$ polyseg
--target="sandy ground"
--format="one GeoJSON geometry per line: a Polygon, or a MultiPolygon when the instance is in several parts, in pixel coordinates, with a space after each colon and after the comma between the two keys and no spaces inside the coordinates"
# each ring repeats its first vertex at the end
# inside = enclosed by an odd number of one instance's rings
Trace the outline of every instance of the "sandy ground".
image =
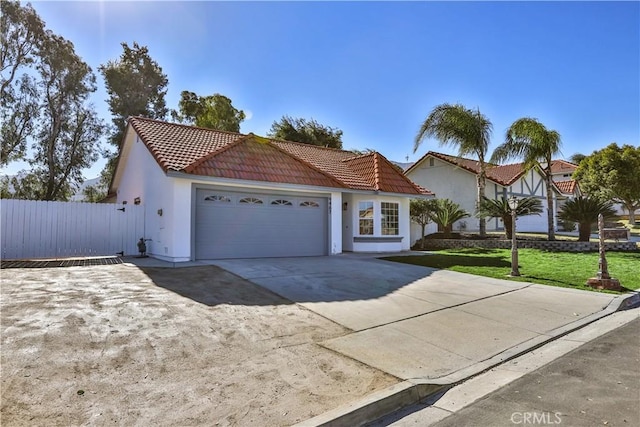
{"type": "Polygon", "coordinates": [[[41,425],[53,426],[88,425],[220,425],[277,426],[294,424],[398,382],[396,378],[321,347],[315,343],[346,334],[347,330],[332,322],[214,266],[175,269],[141,268],[126,265],[33,269],[5,269],[1,271],[1,402],[0,421],[2,426],[41,425]]]}

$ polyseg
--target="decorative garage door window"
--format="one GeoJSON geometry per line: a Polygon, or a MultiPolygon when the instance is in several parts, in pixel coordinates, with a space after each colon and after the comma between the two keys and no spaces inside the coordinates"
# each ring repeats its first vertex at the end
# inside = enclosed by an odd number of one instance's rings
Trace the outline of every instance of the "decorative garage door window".
{"type": "Polygon", "coordinates": [[[372,201],[360,201],[359,204],[359,235],[374,235],[374,218],[373,205],[374,205],[372,201]]]}
{"type": "Polygon", "coordinates": [[[224,203],[230,203],[231,201],[232,200],[228,197],[223,195],[212,195],[204,198],[205,201],[219,202],[224,203]]]}
{"type": "Polygon", "coordinates": [[[398,203],[382,202],[381,205],[381,225],[382,235],[399,235],[399,217],[398,210],[399,212],[399,207],[398,203]]]}
{"type": "Polygon", "coordinates": [[[244,204],[250,204],[259,205],[263,204],[263,201],[261,199],[253,197],[246,197],[239,200],[239,203],[244,204]]]}
{"type": "Polygon", "coordinates": [[[278,199],[271,201],[271,205],[282,206],[292,206],[292,202],[289,201],[284,199],[278,199]]]}
{"type": "Polygon", "coordinates": [[[306,207],[315,208],[319,208],[319,204],[317,202],[313,201],[303,201],[301,202],[300,203],[300,207],[306,207]]]}

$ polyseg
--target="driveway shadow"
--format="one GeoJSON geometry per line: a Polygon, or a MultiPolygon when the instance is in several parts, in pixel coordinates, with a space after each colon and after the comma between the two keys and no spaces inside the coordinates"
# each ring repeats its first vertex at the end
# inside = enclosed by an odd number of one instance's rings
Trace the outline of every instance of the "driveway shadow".
{"type": "Polygon", "coordinates": [[[209,265],[180,268],[139,267],[141,271],[149,277],[155,285],[168,290],[197,302],[210,306],[225,304],[230,305],[258,306],[271,305],[286,305],[294,303],[264,288],[254,284],[236,275],[215,266],[209,265]]]}
{"type": "Polygon", "coordinates": [[[272,259],[240,259],[215,261],[216,265],[239,276],[270,290],[279,295],[297,303],[316,303],[350,301],[375,300],[395,293],[400,289],[429,276],[435,271],[434,269],[412,265],[381,261],[375,258],[360,259],[337,256],[333,257],[276,258],[272,259]]]}

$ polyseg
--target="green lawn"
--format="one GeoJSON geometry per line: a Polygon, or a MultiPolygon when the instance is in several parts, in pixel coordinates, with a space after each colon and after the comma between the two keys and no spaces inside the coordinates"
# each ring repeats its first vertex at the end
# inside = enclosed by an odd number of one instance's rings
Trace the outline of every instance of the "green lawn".
{"type": "MultiPolygon", "coordinates": [[[[510,278],[511,249],[494,249],[466,248],[435,251],[424,255],[388,257],[382,259],[392,261],[450,270],[501,279],[515,280],[571,288],[592,290],[586,283],[587,279],[595,276],[598,270],[598,253],[581,253],[549,252],[533,249],[519,249],[520,277],[510,278]]],[[[611,276],[620,280],[621,284],[628,289],[640,289],[640,252],[608,252],[606,256],[611,276]]]]}

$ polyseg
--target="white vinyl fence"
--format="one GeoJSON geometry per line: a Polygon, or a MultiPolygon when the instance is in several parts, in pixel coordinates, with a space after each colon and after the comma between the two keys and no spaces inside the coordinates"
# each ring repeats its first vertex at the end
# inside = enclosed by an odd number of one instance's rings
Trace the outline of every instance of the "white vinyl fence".
{"type": "Polygon", "coordinates": [[[1,199],[0,204],[1,259],[50,258],[80,256],[99,256],[119,254],[132,255],[138,254],[137,241],[144,236],[144,206],[71,202],[55,202],[1,199]]]}

